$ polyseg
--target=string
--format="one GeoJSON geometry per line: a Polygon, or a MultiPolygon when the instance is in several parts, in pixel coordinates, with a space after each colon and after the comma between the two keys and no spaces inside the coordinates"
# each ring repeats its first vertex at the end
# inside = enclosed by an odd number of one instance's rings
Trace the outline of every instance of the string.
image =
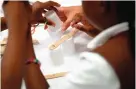
{"type": "Polygon", "coordinates": [[[31,34],[34,34],[35,32],[36,27],[40,24],[39,23],[32,25],[33,29],[31,30],[31,34]]]}

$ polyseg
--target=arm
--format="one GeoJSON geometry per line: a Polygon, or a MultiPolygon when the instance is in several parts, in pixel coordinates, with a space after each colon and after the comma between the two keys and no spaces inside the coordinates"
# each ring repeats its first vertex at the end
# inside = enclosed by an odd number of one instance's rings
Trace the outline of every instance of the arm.
{"type": "Polygon", "coordinates": [[[7,23],[9,30],[10,28],[9,32],[8,43],[6,48],[5,51],[2,61],[1,72],[2,78],[1,83],[2,81],[2,89],[11,89],[12,86],[12,89],[20,89],[21,84],[22,80],[23,72],[24,68],[24,64],[26,57],[26,51],[25,53],[26,48],[27,34],[26,34],[28,30],[28,19],[29,17],[25,9],[25,6],[23,2],[10,2],[10,1],[2,8],[4,8],[5,16],[7,20],[7,23]],[[11,9],[11,8],[14,9],[14,13],[11,9]]]}
{"type": "MultiPolygon", "coordinates": [[[[32,40],[30,32],[30,26],[29,29],[26,29],[28,26],[28,22],[27,22],[29,18],[26,16],[23,17],[25,18],[18,18],[23,16],[22,15],[23,12],[23,15],[26,15],[26,13],[24,14],[24,8],[22,8],[18,10],[22,12],[12,14],[11,13],[9,10],[10,7],[12,6],[11,3],[8,3],[8,9],[6,8],[7,11],[5,11],[6,17],[7,20],[8,18],[8,25],[10,30],[9,31],[9,39],[13,39],[8,41],[8,45],[5,51],[4,57],[2,63],[2,89],[9,89],[12,85],[12,88],[17,89],[19,89],[21,85],[22,77],[23,76],[24,76],[26,84],[28,89],[47,89],[48,87],[48,85],[38,66],[34,64],[32,64],[24,66],[25,61],[27,61],[24,59],[27,59],[31,57],[35,57],[33,48],[32,44],[32,40]],[[3,69],[6,67],[6,70],[3,69]],[[9,11],[10,12],[10,16],[9,13],[9,11]],[[34,77],[32,76],[33,74],[34,76],[34,77]],[[14,78],[14,83],[13,81],[14,78]],[[16,86],[15,84],[16,81],[16,86]],[[19,15],[19,17],[17,16],[19,15]],[[26,28],[24,28],[25,26],[26,28]],[[27,43],[27,47],[26,45],[27,43]],[[27,49],[27,53],[26,51],[27,49]],[[8,60],[8,64],[7,62],[8,60]],[[8,81],[8,85],[7,83],[8,81]],[[13,20],[14,19],[16,20],[13,20]],[[21,27],[23,28],[20,28],[21,27]],[[15,31],[12,31],[13,30],[15,31]],[[20,34],[21,33],[23,34],[20,34]]],[[[19,4],[15,4],[16,11],[18,11],[17,6],[19,4]]],[[[26,9],[25,11],[27,11],[26,9]]],[[[13,5],[13,2],[12,3],[13,5]]]]}
{"type": "MultiPolygon", "coordinates": [[[[24,77],[27,89],[48,89],[49,86],[39,67],[40,66],[33,64],[35,63],[32,63],[25,66],[25,72],[24,77]]],[[[35,11],[37,10],[36,9],[40,8],[42,11],[42,9],[46,9],[47,7],[54,6],[58,6],[60,5],[54,2],[50,1],[48,2],[43,3],[37,2],[33,4],[33,8],[34,12],[36,12],[35,14],[39,13],[35,11]]],[[[34,52],[32,41],[31,33],[29,31],[28,37],[27,44],[28,42],[27,47],[27,59],[34,57],[36,58],[34,52]]]]}
{"type": "MultiPolygon", "coordinates": [[[[45,78],[41,72],[41,71],[38,65],[37,65],[33,63],[26,65],[25,68],[25,72],[24,77],[27,89],[48,89],[49,86],[48,83],[47,83],[45,78]]],[[[34,57],[35,57],[33,46],[32,41],[31,32],[29,32],[28,36],[29,34],[27,41],[27,59],[34,57]]]]}

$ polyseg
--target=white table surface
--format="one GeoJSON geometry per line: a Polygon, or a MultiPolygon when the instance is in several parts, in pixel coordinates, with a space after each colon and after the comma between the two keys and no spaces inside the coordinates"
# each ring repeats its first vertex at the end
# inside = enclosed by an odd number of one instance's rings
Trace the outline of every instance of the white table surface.
{"type": "MultiPolygon", "coordinates": [[[[35,53],[37,57],[41,62],[42,63],[41,66],[41,70],[44,75],[52,73],[54,73],[66,71],[71,71],[79,60],[76,56],[77,55],[82,52],[85,51],[87,51],[87,47],[86,46],[88,42],[93,38],[91,37],[90,37],[86,34],[82,32],[78,32],[74,38],[75,47],[76,51],[76,54],[73,56],[68,57],[64,57],[64,64],[63,64],[59,66],[54,66],[52,63],[51,59],[49,55],[48,45],[51,43],[51,39],[49,35],[48,36],[48,32],[43,29],[45,27],[41,26],[38,26],[36,29],[36,31],[34,35],[33,34],[33,38],[38,40],[39,42],[39,44],[38,45],[34,45],[34,47],[35,53]]],[[[81,0],[55,0],[57,1],[63,6],[70,6],[77,5],[81,5],[81,0]]],[[[64,78],[63,77],[59,78],[51,79],[47,80],[50,86],[57,86],[57,82],[58,83],[64,78]]],[[[8,30],[4,30],[6,31],[0,32],[0,40],[4,40],[2,39],[8,36],[8,30]]],[[[22,89],[25,89],[25,87],[23,83],[22,89]]],[[[33,1],[33,2],[36,0],[30,0],[28,1],[33,1]]],[[[1,10],[1,17],[3,13],[2,12],[1,10]]],[[[47,1],[48,0],[45,0],[41,2],[47,1]]],[[[70,28],[69,28],[70,30],[72,29],[70,28]]]]}

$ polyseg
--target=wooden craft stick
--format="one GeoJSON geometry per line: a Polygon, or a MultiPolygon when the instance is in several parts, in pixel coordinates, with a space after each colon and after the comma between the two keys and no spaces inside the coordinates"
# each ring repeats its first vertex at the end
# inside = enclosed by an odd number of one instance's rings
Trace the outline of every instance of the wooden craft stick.
{"type": "Polygon", "coordinates": [[[61,77],[65,76],[67,73],[68,72],[62,72],[58,73],[46,75],[45,76],[46,79],[51,79],[61,77]]]}
{"type": "Polygon", "coordinates": [[[57,47],[65,41],[72,37],[73,36],[78,32],[78,29],[74,28],[73,29],[70,33],[69,33],[65,35],[63,35],[63,37],[49,46],[49,49],[52,50],[56,49],[57,47]]]}

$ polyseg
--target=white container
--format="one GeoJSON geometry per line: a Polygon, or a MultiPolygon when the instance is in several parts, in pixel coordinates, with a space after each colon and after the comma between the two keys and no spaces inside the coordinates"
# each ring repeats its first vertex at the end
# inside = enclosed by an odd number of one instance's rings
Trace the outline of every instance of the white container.
{"type": "Polygon", "coordinates": [[[62,51],[65,57],[66,56],[70,56],[75,55],[75,51],[76,53],[75,48],[74,40],[71,36],[71,38],[67,40],[63,43],[62,42],[61,48],[62,46],[62,51]]]}
{"type": "Polygon", "coordinates": [[[52,42],[59,40],[61,38],[62,34],[60,31],[56,32],[54,32],[49,29],[46,31],[48,31],[50,38],[51,36],[52,42]]]}
{"type": "Polygon", "coordinates": [[[61,35],[62,37],[61,26],[62,22],[58,16],[55,11],[51,10],[45,13],[47,14],[45,14],[46,18],[47,18],[54,22],[55,23],[55,27],[51,26],[50,27],[49,25],[47,30],[51,38],[56,40],[60,39],[61,35]]]}
{"type": "Polygon", "coordinates": [[[55,66],[59,66],[63,64],[64,63],[64,59],[60,45],[59,47],[53,50],[50,50],[50,57],[53,65],[55,66]]]}

